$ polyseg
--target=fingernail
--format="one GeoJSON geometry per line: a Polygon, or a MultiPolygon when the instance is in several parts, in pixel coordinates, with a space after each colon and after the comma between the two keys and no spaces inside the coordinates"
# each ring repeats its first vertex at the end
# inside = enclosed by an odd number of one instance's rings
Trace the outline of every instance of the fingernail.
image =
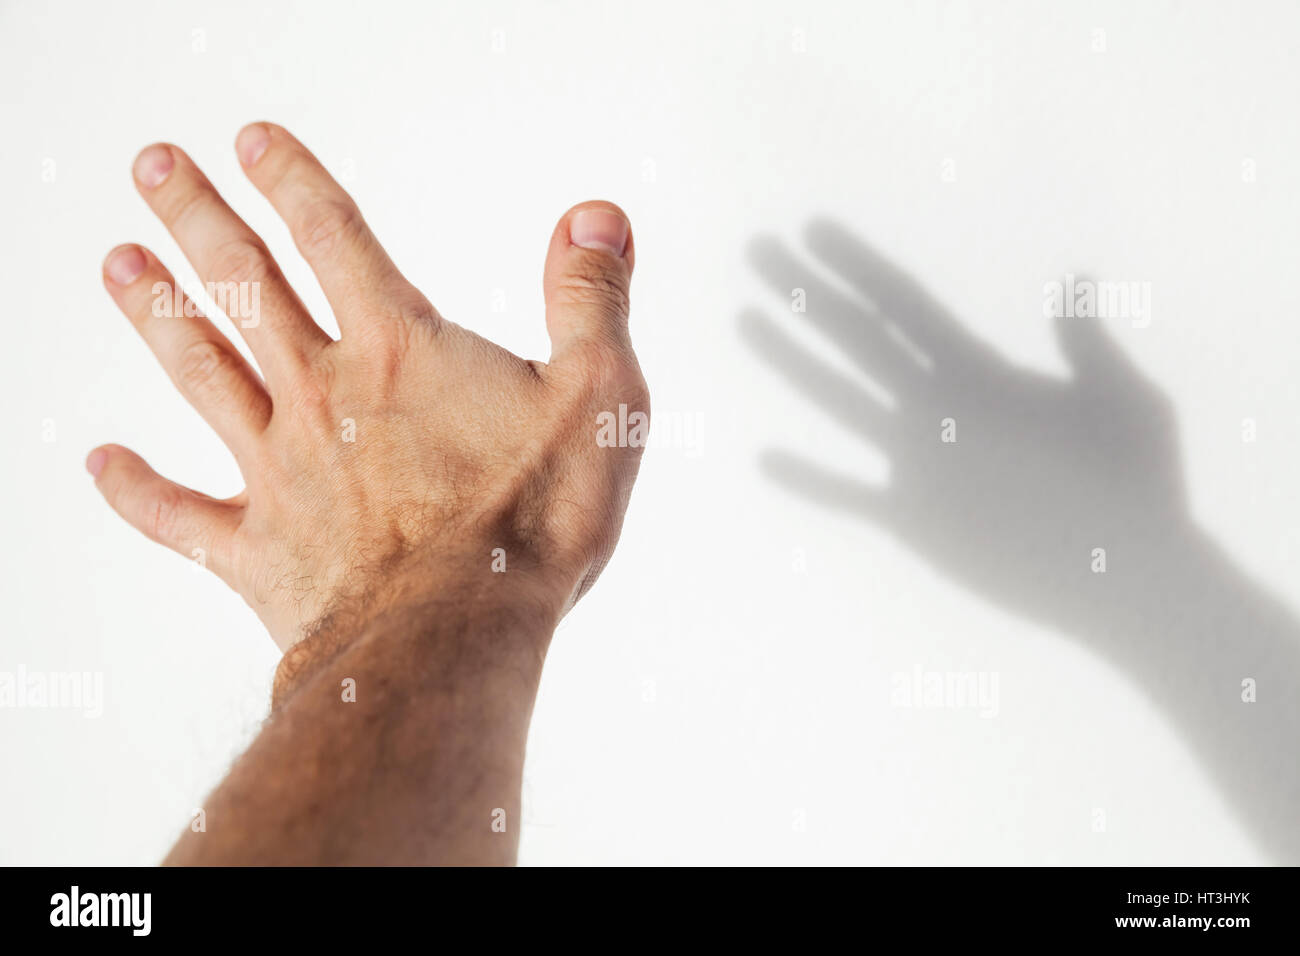
{"type": "Polygon", "coordinates": [[[139,248],[134,246],[124,246],[110,253],[105,265],[105,272],[114,283],[125,286],[131,283],[142,274],[146,266],[146,261],[145,257],[139,248]]]}
{"type": "Polygon", "coordinates": [[[85,465],[86,469],[94,478],[98,478],[108,458],[108,454],[103,448],[97,448],[90,453],[86,460],[85,465]]]}
{"type": "Polygon", "coordinates": [[[620,215],[608,210],[596,208],[582,210],[572,215],[570,223],[570,237],[573,244],[583,248],[605,250],[616,256],[622,256],[626,246],[629,230],[629,223],[620,215]]]}
{"type": "Polygon", "coordinates": [[[254,124],[244,128],[237,136],[236,145],[236,150],[242,164],[246,167],[251,167],[260,159],[269,144],[269,135],[265,127],[260,124],[254,124]]]}
{"type": "Polygon", "coordinates": [[[162,145],[155,145],[147,148],[138,156],[134,166],[134,175],[141,184],[149,188],[157,187],[165,180],[173,168],[174,160],[171,150],[162,145]]]}

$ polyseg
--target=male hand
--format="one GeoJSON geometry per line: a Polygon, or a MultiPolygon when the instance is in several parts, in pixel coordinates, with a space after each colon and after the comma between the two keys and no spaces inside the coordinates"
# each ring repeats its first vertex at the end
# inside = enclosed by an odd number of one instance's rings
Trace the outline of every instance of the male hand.
{"type": "Polygon", "coordinates": [[[258,122],[241,131],[235,147],[245,172],[288,225],[298,249],[313,269],[337,317],[341,338],[335,342],[312,320],[261,240],[223,200],[191,159],[175,145],[150,145],[134,162],[135,186],[180,245],[205,285],[230,292],[227,303],[257,304],[257,315],[230,314],[262,371],[255,370],[212,323],[191,306],[157,316],[158,290],[174,288],[174,278],[152,253],[134,244],[115,248],[104,263],[104,284],[180,390],[236,456],[247,489],[230,499],[216,500],[159,476],[136,453],[112,444],[92,451],[86,464],[110,505],[136,529],[189,558],[200,548],[208,566],[248,601],[283,651],[319,632],[357,633],[369,617],[436,592],[454,592],[462,604],[505,601],[551,627],[596,578],[616,543],[642,449],[599,446],[597,416],[620,407],[648,414],[648,393],[628,337],[627,320],[633,245],[626,217],[611,203],[583,203],[562,216],[551,239],[543,277],[552,354],[548,363],[522,359],[446,319],[399,272],[367,226],[353,201],[305,147],[279,126],[258,122]]]}

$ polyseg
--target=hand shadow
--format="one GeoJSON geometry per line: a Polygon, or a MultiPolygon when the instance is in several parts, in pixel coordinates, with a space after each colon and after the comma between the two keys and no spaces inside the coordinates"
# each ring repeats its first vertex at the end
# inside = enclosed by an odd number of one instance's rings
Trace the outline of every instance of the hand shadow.
{"type": "Polygon", "coordinates": [[[786,321],[813,326],[846,354],[877,389],[842,374],[799,345],[797,338],[757,310],[741,315],[741,335],[768,363],[826,414],[883,451],[891,465],[888,485],[870,485],[786,451],[766,451],[760,465],[769,478],[818,504],[868,519],[887,530],[952,579],[1012,611],[1072,635],[1125,670],[1180,730],[1262,847],[1283,862],[1300,863],[1300,772],[1294,757],[1300,725],[1299,624],[1289,610],[1242,575],[1192,518],[1185,498],[1175,414],[1168,398],[1131,363],[1094,318],[1057,319],[1055,331],[1073,374],[1065,380],[1011,364],[964,328],[917,284],[844,228],[824,220],[808,227],[807,244],[828,281],[776,240],[758,240],[750,250],[754,265],[789,310],[794,290],[803,289],[806,309],[786,321]]]}

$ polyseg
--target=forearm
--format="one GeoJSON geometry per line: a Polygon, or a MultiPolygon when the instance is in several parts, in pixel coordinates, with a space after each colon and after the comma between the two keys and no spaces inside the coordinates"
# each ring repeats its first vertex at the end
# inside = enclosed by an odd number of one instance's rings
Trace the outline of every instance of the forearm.
{"type": "Polygon", "coordinates": [[[519,835],[521,779],[527,729],[553,624],[546,613],[510,603],[448,597],[391,608],[343,644],[331,633],[315,636],[321,658],[295,661],[290,687],[278,687],[276,707],[264,730],[205,805],[206,832],[187,832],[168,856],[168,864],[509,864],[515,861],[519,835]]]}
{"type": "Polygon", "coordinates": [[[1200,753],[1204,766],[1260,842],[1277,860],[1293,864],[1300,860],[1300,830],[1295,823],[1296,806],[1300,804],[1300,772],[1294,755],[1300,728],[1300,623],[1288,607],[1246,577],[1208,536],[1198,531],[1176,548],[1169,547],[1139,564],[1146,572],[1112,592],[1098,617],[1114,624],[1111,647],[1118,662],[1164,711],[1191,747],[1200,753]]]}

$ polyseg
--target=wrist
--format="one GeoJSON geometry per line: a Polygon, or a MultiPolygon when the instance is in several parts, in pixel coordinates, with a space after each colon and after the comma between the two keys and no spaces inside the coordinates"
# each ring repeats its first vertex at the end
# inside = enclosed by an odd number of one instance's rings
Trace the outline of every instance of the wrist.
{"type": "Polygon", "coordinates": [[[1110,657],[1144,682],[1174,686],[1196,678],[1210,660],[1234,673],[1254,656],[1295,655],[1297,626],[1290,610],[1238,568],[1230,556],[1206,529],[1190,522],[1176,534],[1128,542],[1124,555],[1131,571],[1098,575],[1090,612],[1076,629],[1084,639],[1093,639],[1110,657]]]}
{"type": "Polygon", "coordinates": [[[278,709],[296,689],[308,682],[330,662],[357,653],[375,662],[409,660],[409,654],[424,652],[481,669],[505,667],[527,674],[540,671],[550,639],[563,610],[563,600],[536,569],[510,567],[493,571],[487,549],[482,561],[405,562],[369,579],[367,584],[333,601],[318,619],[303,630],[302,637],[287,649],[277,667],[273,685],[273,706],[278,709]]]}

